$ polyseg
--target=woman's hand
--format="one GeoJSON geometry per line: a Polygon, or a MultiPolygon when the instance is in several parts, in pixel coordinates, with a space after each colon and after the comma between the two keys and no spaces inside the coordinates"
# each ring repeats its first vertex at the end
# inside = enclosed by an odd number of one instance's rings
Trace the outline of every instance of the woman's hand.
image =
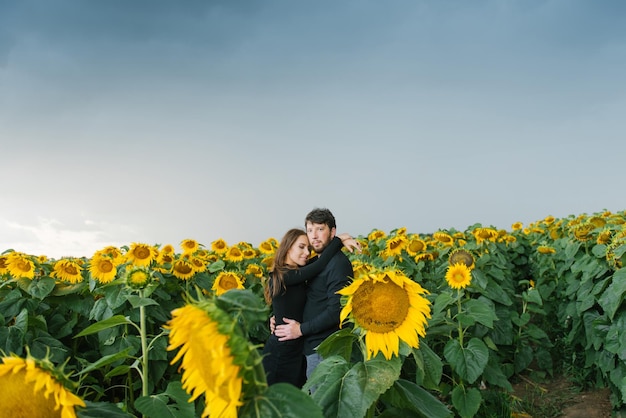
{"type": "Polygon", "coordinates": [[[342,233],[337,235],[341,240],[345,248],[346,247],[347,248],[349,252],[355,252],[360,253],[361,251],[361,243],[349,234],[345,233],[342,233]]]}

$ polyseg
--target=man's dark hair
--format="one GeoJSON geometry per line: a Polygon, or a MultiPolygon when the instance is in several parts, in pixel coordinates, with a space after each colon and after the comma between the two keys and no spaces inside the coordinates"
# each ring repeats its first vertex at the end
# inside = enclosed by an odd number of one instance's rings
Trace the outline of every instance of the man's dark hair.
{"type": "Polygon", "coordinates": [[[309,212],[305,218],[305,227],[308,222],[319,224],[325,224],[331,229],[336,227],[336,223],[335,218],[331,212],[331,211],[325,208],[316,208],[309,212]]]}

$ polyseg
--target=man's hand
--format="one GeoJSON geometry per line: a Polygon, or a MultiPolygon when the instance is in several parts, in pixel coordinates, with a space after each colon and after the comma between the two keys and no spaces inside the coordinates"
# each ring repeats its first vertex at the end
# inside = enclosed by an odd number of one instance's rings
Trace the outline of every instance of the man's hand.
{"type": "Polygon", "coordinates": [[[295,320],[287,318],[283,318],[285,324],[276,326],[274,333],[278,338],[279,341],[284,341],[296,339],[302,336],[302,333],[300,327],[300,323],[295,320]]]}

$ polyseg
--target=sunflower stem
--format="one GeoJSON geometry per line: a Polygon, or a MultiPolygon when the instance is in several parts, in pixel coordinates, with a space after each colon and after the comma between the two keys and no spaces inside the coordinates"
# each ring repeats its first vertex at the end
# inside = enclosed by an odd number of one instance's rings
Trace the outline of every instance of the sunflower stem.
{"type": "MultiPolygon", "coordinates": [[[[462,309],[461,298],[461,288],[457,289],[457,306],[458,304],[457,312],[457,316],[461,314],[462,309]]],[[[464,334],[462,325],[460,320],[458,320],[458,328],[459,342],[461,347],[463,347],[463,334],[464,334]]]]}
{"type": "MultiPolygon", "coordinates": [[[[142,352],[142,369],[141,373],[142,377],[142,396],[149,396],[148,387],[148,348],[146,328],[146,322],[145,307],[142,303],[139,308],[140,308],[140,333],[142,352]]],[[[139,292],[140,297],[143,298],[143,288],[139,292]]]]}

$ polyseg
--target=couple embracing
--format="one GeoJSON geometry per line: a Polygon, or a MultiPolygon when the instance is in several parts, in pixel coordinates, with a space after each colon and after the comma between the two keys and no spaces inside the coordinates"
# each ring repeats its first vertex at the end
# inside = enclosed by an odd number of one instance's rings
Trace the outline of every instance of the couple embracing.
{"type": "Polygon", "coordinates": [[[316,208],[305,217],[305,230],[295,228],[287,231],[280,243],[274,257],[274,262],[265,290],[266,302],[272,306],[274,316],[270,319],[272,332],[264,347],[263,365],[267,374],[267,384],[283,382],[289,383],[301,388],[322,359],[315,349],[324,339],[339,329],[339,321],[341,308],[340,297],[336,292],[345,287],[353,275],[352,263],[341,250],[344,246],[350,251],[360,251],[360,244],[348,234],[336,234],[336,223],[333,214],[327,209],[316,208]],[[309,258],[311,249],[315,251],[317,258],[309,258]]]}

